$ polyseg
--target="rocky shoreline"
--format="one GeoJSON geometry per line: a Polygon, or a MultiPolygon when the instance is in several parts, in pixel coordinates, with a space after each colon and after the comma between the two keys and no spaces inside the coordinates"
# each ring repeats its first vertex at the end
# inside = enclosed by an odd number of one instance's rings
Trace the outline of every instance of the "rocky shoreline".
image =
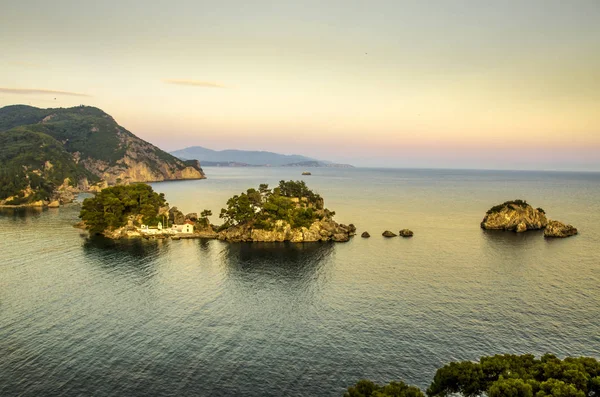
{"type": "Polygon", "coordinates": [[[493,207],[487,211],[480,225],[482,229],[489,230],[499,230],[512,231],[518,233],[522,233],[531,230],[544,230],[544,237],[552,237],[563,238],[573,236],[579,233],[577,229],[571,225],[566,225],[561,222],[547,219],[545,211],[541,208],[534,208],[524,200],[516,199],[518,200],[507,201],[493,207]]]}

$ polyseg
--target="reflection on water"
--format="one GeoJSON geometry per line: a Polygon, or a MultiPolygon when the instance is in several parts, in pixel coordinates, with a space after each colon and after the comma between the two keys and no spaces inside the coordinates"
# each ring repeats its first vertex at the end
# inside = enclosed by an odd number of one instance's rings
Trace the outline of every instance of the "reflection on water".
{"type": "Polygon", "coordinates": [[[108,271],[113,272],[130,275],[135,275],[143,279],[155,274],[157,265],[156,260],[159,256],[168,254],[169,249],[169,245],[162,240],[129,239],[119,240],[113,240],[100,236],[84,237],[83,252],[86,261],[92,265],[108,271]]]}
{"type": "Polygon", "coordinates": [[[287,302],[288,307],[295,307],[300,310],[311,302],[325,287],[331,273],[331,264],[334,257],[335,243],[295,243],[283,242],[281,243],[220,243],[222,248],[219,254],[220,262],[226,276],[226,283],[230,284],[229,291],[237,296],[237,299],[246,299],[250,296],[260,296],[260,304],[264,310],[272,311],[273,315],[288,316],[287,309],[282,311],[281,304],[287,302]]]}
{"type": "Polygon", "coordinates": [[[226,270],[232,273],[244,273],[255,272],[284,274],[292,277],[296,275],[302,276],[309,272],[316,272],[334,250],[334,243],[303,243],[275,242],[273,243],[228,243],[221,254],[226,270]]]}
{"type": "Polygon", "coordinates": [[[23,207],[19,208],[0,208],[0,216],[5,217],[11,218],[14,220],[21,218],[21,219],[25,219],[29,217],[35,217],[40,215],[48,209],[41,207],[23,207]]]}
{"type": "Polygon", "coordinates": [[[543,235],[544,231],[542,230],[531,230],[521,233],[517,233],[512,231],[496,230],[489,230],[481,229],[486,244],[490,249],[499,250],[512,250],[527,249],[532,247],[532,243],[538,243],[544,239],[543,235]]]}

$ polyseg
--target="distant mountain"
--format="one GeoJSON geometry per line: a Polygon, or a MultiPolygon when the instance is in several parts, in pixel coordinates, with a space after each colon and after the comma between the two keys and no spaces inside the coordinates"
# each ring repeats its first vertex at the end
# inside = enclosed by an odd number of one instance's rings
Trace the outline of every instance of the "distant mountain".
{"type": "Polygon", "coordinates": [[[198,146],[195,146],[171,152],[171,154],[182,159],[194,159],[200,161],[203,166],[229,166],[234,167],[257,166],[296,166],[319,167],[342,166],[353,167],[349,165],[337,165],[330,162],[318,160],[300,155],[288,155],[265,151],[224,150],[218,151],[198,146]]]}
{"type": "Polygon", "coordinates": [[[183,161],[139,138],[119,125],[111,116],[96,108],[83,106],[71,108],[43,109],[21,105],[0,108],[0,204],[24,204],[56,198],[56,190],[61,188],[86,189],[89,185],[102,180],[107,184],[157,181],[179,179],[199,179],[206,178],[197,160],[183,161]]]}

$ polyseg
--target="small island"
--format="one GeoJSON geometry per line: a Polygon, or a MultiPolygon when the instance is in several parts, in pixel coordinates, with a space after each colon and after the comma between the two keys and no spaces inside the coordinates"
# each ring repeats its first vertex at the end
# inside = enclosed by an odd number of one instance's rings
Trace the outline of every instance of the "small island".
{"type": "Polygon", "coordinates": [[[480,225],[482,229],[491,230],[501,230],[512,231],[520,233],[530,230],[539,230],[544,229],[544,237],[557,237],[561,238],[568,237],[578,234],[577,229],[571,225],[566,225],[559,221],[547,220],[546,213],[542,208],[534,208],[525,201],[521,199],[516,200],[508,201],[501,204],[494,206],[487,211],[480,225]]]}
{"type": "Polygon", "coordinates": [[[103,190],[94,197],[84,200],[80,216],[82,221],[79,225],[93,234],[98,234],[114,239],[137,237],[154,238],[217,238],[224,241],[291,242],[346,241],[357,232],[355,226],[339,224],[333,220],[334,212],[325,208],[323,198],[309,189],[303,181],[280,181],[279,185],[272,190],[265,184],[232,197],[227,201],[227,207],[222,209],[219,216],[224,221],[220,226],[212,225],[208,219],[213,213],[209,210],[204,210],[199,218],[195,212],[185,215],[175,207],[170,208],[163,194],[156,193],[148,184],[137,184],[110,187],[103,190]]]}
{"type": "Polygon", "coordinates": [[[481,223],[481,228],[489,230],[505,230],[514,231],[519,233],[529,230],[537,230],[545,228],[548,222],[544,210],[540,208],[535,209],[524,200],[518,199],[517,200],[507,201],[501,204],[494,206],[487,211],[485,216],[481,223]]]}

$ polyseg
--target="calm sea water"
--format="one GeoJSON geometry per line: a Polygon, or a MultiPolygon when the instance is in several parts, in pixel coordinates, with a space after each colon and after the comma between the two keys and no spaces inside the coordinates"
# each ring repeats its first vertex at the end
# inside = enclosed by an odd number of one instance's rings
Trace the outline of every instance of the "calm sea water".
{"type": "MultiPolygon", "coordinates": [[[[476,359],[496,352],[600,356],[600,174],[424,170],[315,169],[305,181],[325,197],[326,206],[336,211],[338,222],[357,224],[358,232],[370,231],[371,239],[356,237],[346,244],[235,244],[201,240],[112,242],[89,238],[70,226],[77,221],[78,206],[35,212],[3,211],[0,221],[0,396],[96,395],[153,396],[199,395],[212,396],[340,396],[347,386],[364,377],[383,382],[402,379],[425,389],[437,368],[450,360],[476,359]],[[540,232],[521,234],[482,231],[478,226],[486,210],[496,203],[521,197],[545,209],[550,218],[574,224],[582,234],[566,240],[545,240],[540,232]],[[413,239],[385,239],[379,235],[387,228],[396,232],[403,227],[415,231],[413,239]]],[[[217,214],[229,196],[264,182],[274,185],[281,179],[300,179],[300,169],[207,169],[208,180],[161,183],[152,185],[185,212],[199,212],[206,208],[217,214]]]]}

